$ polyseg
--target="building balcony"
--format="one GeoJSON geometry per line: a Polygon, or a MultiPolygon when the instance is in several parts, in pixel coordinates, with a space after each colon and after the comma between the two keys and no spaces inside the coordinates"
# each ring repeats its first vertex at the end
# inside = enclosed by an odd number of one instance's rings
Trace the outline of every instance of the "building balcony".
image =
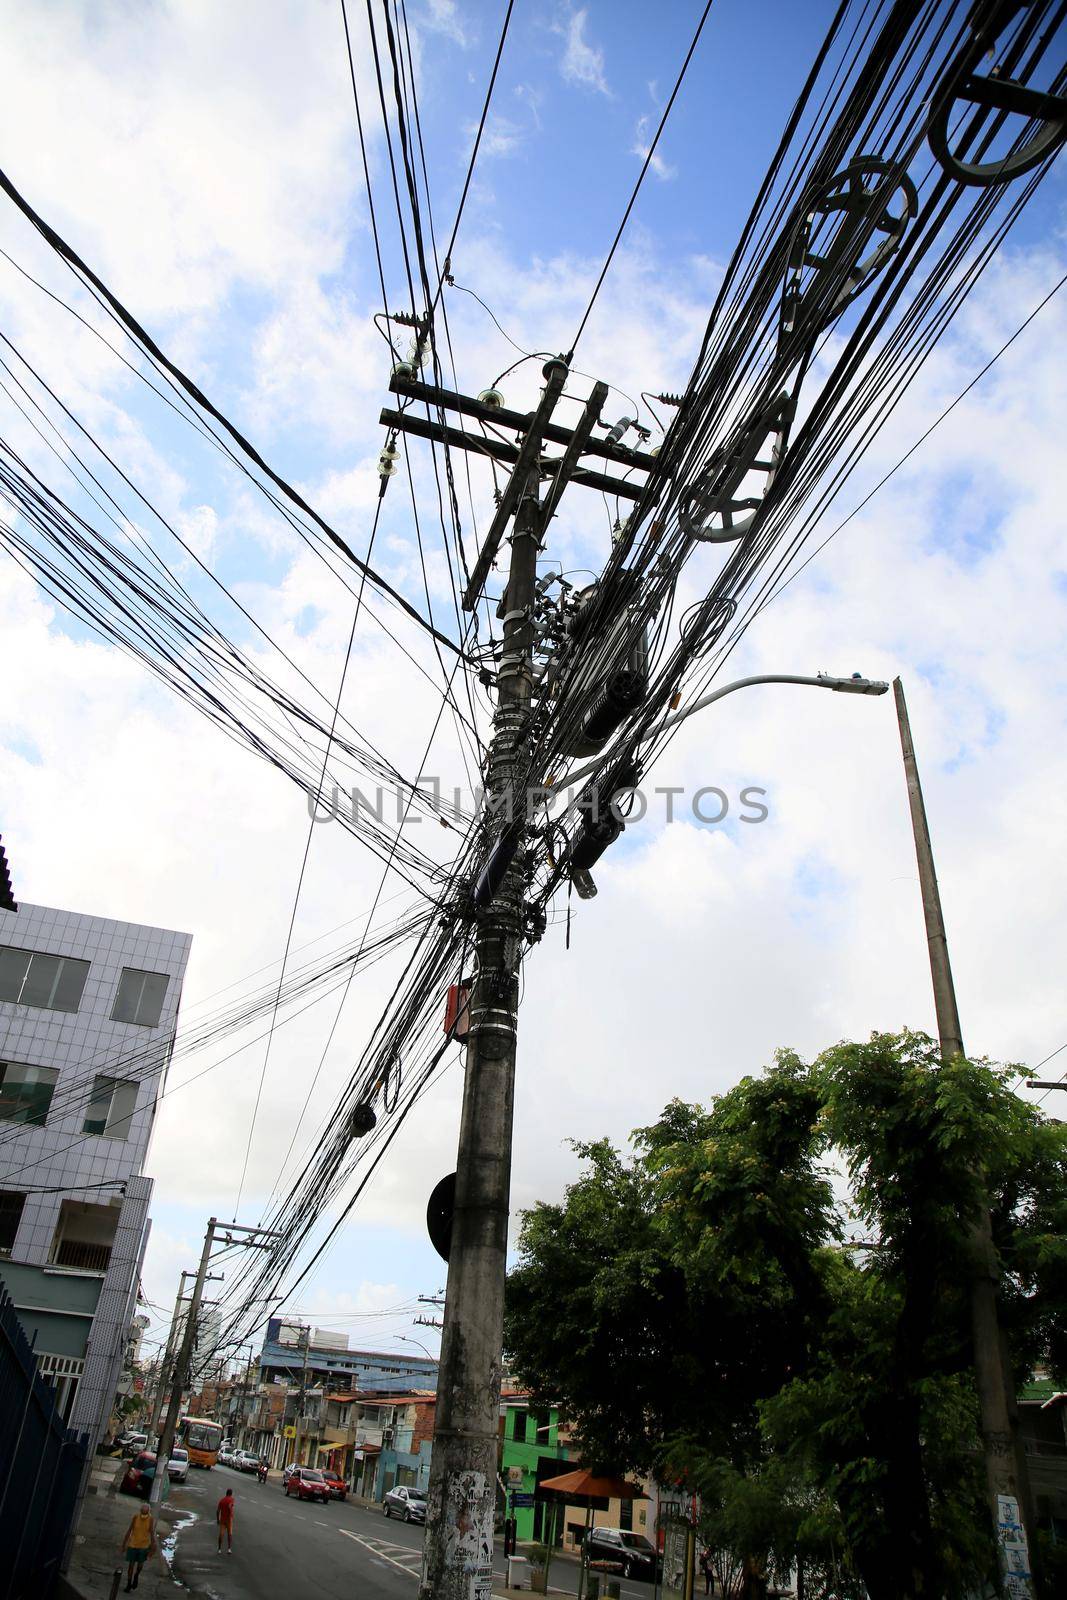
{"type": "Polygon", "coordinates": [[[102,1274],[106,1273],[111,1258],[111,1247],[107,1245],[88,1243],[73,1239],[64,1238],[58,1241],[53,1247],[50,1257],[50,1265],[102,1274]]]}
{"type": "Polygon", "coordinates": [[[102,1204],[64,1199],[61,1203],[60,1214],[49,1256],[49,1264],[56,1267],[99,1274],[107,1273],[120,1212],[120,1203],[102,1204]]]}

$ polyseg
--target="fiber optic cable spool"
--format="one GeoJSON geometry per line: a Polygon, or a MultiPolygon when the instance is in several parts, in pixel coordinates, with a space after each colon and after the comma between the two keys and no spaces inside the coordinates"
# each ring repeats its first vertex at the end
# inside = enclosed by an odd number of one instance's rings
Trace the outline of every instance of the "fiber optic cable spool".
{"type": "Polygon", "coordinates": [[[734,439],[714,454],[679,498],[679,523],[693,540],[715,543],[737,541],[753,531],[760,513],[768,507],[771,489],[787,449],[789,430],[795,410],[795,399],[784,391],[762,408],[734,439]],[[763,487],[756,493],[748,480],[763,474],[763,487]]]}
{"type": "MultiPolygon", "coordinates": [[[[1005,183],[1033,169],[1067,138],[1067,100],[1062,93],[1040,91],[1003,74],[995,63],[991,71],[980,75],[976,70],[987,57],[995,55],[996,44],[1021,10],[1027,9],[1027,0],[987,0],[972,12],[972,37],[950,64],[937,90],[928,135],[931,151],[949,176],[965,185],[987,187],[1005,183]],[[1017,141],[1031,121],[1038,125],[1019,149],[1005,148],[1003,155],[992,159],[987,148],[979,162],[963,159],[963,148],[998,130],[989,126],[999,114],[1005,128],[1017,141]],[[949,150],[950,130],[958,136],[962,123],[965,142],[949,150]]],[[[1018,42],[1012,52],[1018,56],[1018,42]]]]}
{"type": "Polygon", "coordinates": [[[918,211],[918,195],[914,184],[899,164],[868,156],[859,156],[802,200],[789,247],[780,314],[779,349],[799,330],[804,347],[825,330],[868,285],[900,247],[908,224],[918,211]]]}

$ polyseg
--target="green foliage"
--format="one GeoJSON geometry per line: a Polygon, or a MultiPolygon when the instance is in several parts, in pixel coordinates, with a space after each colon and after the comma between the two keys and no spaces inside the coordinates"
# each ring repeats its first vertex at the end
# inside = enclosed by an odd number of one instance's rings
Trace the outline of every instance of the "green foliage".
{"type": "Polygon", "coordinates": [[[1001,1262],[1004,1323],[1021,1372],[1040,1357],[1062,1373],[1067,1364],[1067,1133],[1013,1095],[1011,1069],[961,1058],[945,1066],[928,1036],[909,1032],[835,1046],[809,1065],[785,1051],[760,1079],[745,1079],[706,1109],[673,1101],[654,1125],[636,1131],[629,1161],[605,1141],[578,1147],[587,1169],[558,1205],[539,1204],[524,1216],[518,1265],[509,1280],[505,1338],[515,1369],[541,1400],[556,1400],[576,1430],[588,1465],[647,1471],[700,1490],[714,1540],[734,1557],[805,1561],[810,1594],[858,1592],[861,1577],[871,1597],[960,1596],[985,1576],[991,1555],[977,1454],[969,1313],[972,1224],[988,1203],[1001,1262]],[[862,1248],[844,1244],[846,1222],[864,1227],[862,1248]]]}

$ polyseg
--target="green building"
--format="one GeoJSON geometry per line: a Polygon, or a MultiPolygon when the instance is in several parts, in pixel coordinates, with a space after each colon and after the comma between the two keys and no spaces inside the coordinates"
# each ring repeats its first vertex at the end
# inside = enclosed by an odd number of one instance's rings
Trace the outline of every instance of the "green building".
{"type": "Polygon", "coordinates": [[[521,1504],[523,1497],[533,1497],[539,1483],[567,1470],[565,1463],[570,1459],[566,1448],[558,1439],[558,1410],[554,1406],[540,1412],[530,1409],[526,1395],[504,1395],[502,1399],[501,1476],[508,1493],[508,1512],[515,1517],[517,1541],[522,1542],[541,1540],[550,1531],[544,1524],[544,1507],[540,1504],[521,1504]]]}

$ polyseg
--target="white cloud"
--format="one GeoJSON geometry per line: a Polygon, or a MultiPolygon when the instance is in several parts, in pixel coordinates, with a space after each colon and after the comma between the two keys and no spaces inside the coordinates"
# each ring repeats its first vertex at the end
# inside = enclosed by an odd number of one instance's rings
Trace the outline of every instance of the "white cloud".
{"type": "Polygon", "coordinates": [[[582,87],[589,88],[608,96],[612,93],[604,73],[604,50],[590,43],[586,36],[587,8],[572,11],[553,29],[564,38],[565,44],[560,63],[560,72],[565,81],[582,87]]]}
{"type": "MultiPolygon", "coordinates": [[[[368,320],[379,294],[352,153],[351,109],[332,7],[283,8],[265,29],[255,7],[222,11],[20,10],[0,114],[27,189],[134,303],[170,328],[173,344],[361,550],[375,505],[388,353],[368,320]],[[71,107],[62,129],[47,112],[55,103],[71,107]]],[[[557,1193],[575,1169],[567,1138],[626,1132],[653,1117],[670,1093],[706,1098],[790,1042],[807,1051],[874,1026],[933,1023],[898,746],[889,702],[774,688],[742,693],[686,726],[652,781],[767,786],[771,817],[757,828],[635,827],[602,861],[598,899],[574,911],[570,951],[558,919],[527,965],[518,1077],[515,1204],[557,1193]]],[[[1064,308],[1054,304],[890,485],[758,621],[727,674],[826,669],[905,678],[924,773],[967,1042],[996,1056],[1038,1060],[1064,1038],[1059,918],[1067,874],[1060,846],[1067,692],[1062,661],[1065,474],[1048,419],[1064,415],[1064,308]]],[[[279,959],[307,827],[302,795],[157,687],[132,660],[78,633],[12,564],[0,560],[0,679],[18,690],[0,698],[6,833],[21,897],[190,930],[195,938],[183,1014],[191,1022],[217,989],[279,959]]],[[[253,491],[155,408],[100,346],[4,271],[0,284],[5,327],[327,696],[336,686],[354,598],[253,491]]],[[[609,412],[629,411],[641,391],[682,386],[719,280],[719,265],[681,232],[660,244],[634,226],[626,235],[578,350],[577,367],[614,384],[609,412]]],[[[511,237],[474,189],[455,267],[524,350],[567,349],[604,257],[576,230],[551,254],[511,237]]],[[[200,1063],[177,1063],[150,1157],[159,1202],[228,1214],[263,1058],[261,1045],[183,1088],[200,1063]]],[[[839,509],[852,505],[978,369],[1056,273],[1045,255],[1007,254],[931,361],[839,509]]],[[[453,1165],[460,1085],[457,1056],[409,1119],[356,1213],[364,1237],[421,1239],[427,1192],[453,1165]]],[[[415,767],[438,707],[434,689],[377,628],[359,634],[343,708],[402,769],[415,767]]],[[[330,1028],[327,1001],[275,1038],[247,1183],[250,1218],[273,1184],[330,1028]]],[[[451,615],[428,451],[412,439],[386,497],[375,561],[413,597],[423,592],[404,463],[415,472],[434,606],[451,615]]],[[[302,943],[370,905],[381,869],[338,827],[316,832],[296,933],[302,943]]],[[[296,1148],[303,1151],[349,1073],[403,963],[400,956],[356,980],[296,1148]]],[[[399,1266],[362,1264],[354,1245],[344,1271],[301,1289],[307,1309],[371,1317],[408,1293],[399,1266]]],[[[477,391],[519,357],[472,299],[447,297],[461,387],[477,391]]],[[[615,508],[577,489],[552,526],[548,553],[576,570],[602,564],[615,508]]],[[[148,1270],[165,1300],[196,1249],[196,1227],[154,1234],[148,1270]]],[[[571,14],[585,73],[570,80],[606,93],[602,52],[588,44],[584,11],[571,14]]],[[[509,405],[528,410],[540,380],[537,359],[502,380],[509,405]]],[[[446,720],[431,754],[446,781],[466,780],[454,732],[446,720]]],[[[439,683],[438,665],[391,606],[369,603],[439,683]]],[[[470,479],[480,529],[492,505],[492,475],[474,460],[470,479]]],[[[455,468],[469,556],[474,537],[464,465],[455,468]]],[[[214,598],[212,612],[247,640],[247,627],[214,598]]],[[[276,657],[254,636],[249,647],[290,685],[276,657]]],[[[568,392],[583,398],[590,379],[575,373],[568,392]]]]}
{"type": "MultiPolygon", "coordinates": [[[[524,137],[524,130],[515,120],[491,111],[487,117],[478,154],[488,158],[508,156],[516,151],[524,137]]],[[[477,130],[477,125],[473,123],[467,126],[469,134],[473,137],[477,130]]]]}
{"type": "Polygon", "coordinates": [[[468,20],[463,17],[455,0],[427,0],[426,9],[419,18],[421,25],[428,31],[444,35],[463,48],[469,48],[474,41],[467,31],[468,20]]]}
{"type": "MultiPolygon", "coordinates": [[[[649,157],[650,143],[648,136],[649,118],[644,114],[636,125],[631,153],[643,161],[649,157]]],[[[677,167],[666,162],[658,151],[649,159],[649,168],[660,181],[670,181],[677,177],[678,173],[677,167]]]]}

